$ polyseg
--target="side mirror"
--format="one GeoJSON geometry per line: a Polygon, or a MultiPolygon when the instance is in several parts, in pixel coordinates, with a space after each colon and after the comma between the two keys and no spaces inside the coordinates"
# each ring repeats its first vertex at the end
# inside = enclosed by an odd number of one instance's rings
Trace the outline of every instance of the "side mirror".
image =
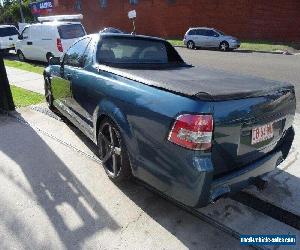
{"type": "Polygon", "coordinates": [[[49,61],[49,65],[60,65],[60,58],[58,57],[51,57],[49,61]]]}
{"type": "Polygon", "coordinates": [[[23,35],[18,35],[18,39],[21,40],[23,40],[23,35]]]}
{"type": "Polygon", "coordinates": [[[217,37],[221,36],[218,34],[213,35],[216,37],[217,37]]]}

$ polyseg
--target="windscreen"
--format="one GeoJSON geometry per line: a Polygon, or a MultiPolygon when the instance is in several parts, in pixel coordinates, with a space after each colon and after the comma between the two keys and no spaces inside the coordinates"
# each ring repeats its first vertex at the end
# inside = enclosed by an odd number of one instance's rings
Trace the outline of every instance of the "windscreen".
{"type": "Polygon", "coordinates": [[[81,24],[65,24],[67,25],[62,25],[58,27],[58,31],[61,39],[73,39],[82,37],[86,35],[84,30],[81,24]]]}
{"type": "Polygon", "coordinates": [[[97,56],[97,60],[99,63],[116,64],[166,64],[164,65],[170,64],[183,63],[182,59],[177,52],[169,43],[159,40],[136,37],[106,37],[102,38],[98,45],[97,56]]]}
{"type": "Polygon", "coordinates": [[[17,29],[13,27],[6,27],[4,28],[0,28],[0,37],[4,37],[9,36],[19,35],[19,33],[17,29]]]}
{"type": "Polygon", "coordinates": [[[224,36],[227,35],[223,32],[219,30],[216,30],[220,35],[224,36]]]}

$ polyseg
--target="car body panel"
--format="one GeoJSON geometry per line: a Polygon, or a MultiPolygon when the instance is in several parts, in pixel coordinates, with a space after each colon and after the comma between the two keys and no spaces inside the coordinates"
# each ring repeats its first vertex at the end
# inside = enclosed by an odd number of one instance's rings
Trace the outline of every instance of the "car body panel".
{"type": "MultiPolygon", "coordinates": [[[[90,53],[86,65],[81,68],[72,69],[76,72],[68,82],[65,77],[66,71],[61,70],[59,66],[50,66],[45,71],[45,77],[50,77],[54,100],[54,105],[93,141],[97,144],[97,128],[103,116],[108,116],[116,123],[120,130],[129,155],[133,175],[168,196],[186,205],[194,207],[203,206],[223,195],[238,190],[251,182],[253,178],[271,172],[285,158],[290,148],[293,135],[292,123],[295,111],[295,95],[292,87],[285,93],[270,92],[264,96],[257,96],[233,100],[228,99],[223,101],[208,100],[202,100],[196,96],[189,96],[171,91],[157,86],[153,86],[133,78],[103,69],[103,65],[99,65],[93,58],[94,53],[90,53]],[[215,122],[213,144],[212,151],[194,151],[179,146],[169,141],[168,136],[176,117],[185,113],[192,114],[212,114],[215,122]],[[240,142],[242,135],[249,136],[249,129],[258,124],[264,124],[271,121],[280,121],[280,129],[274,128],[276,135],[268,145],[261,145],[254,150],[247,140],[240,142]],[[221,163],[228,160],[235,161],[235,165],[228,167],[221,163]],[[249,158],[243,158],[248,154],[249,158]]],[[[206,77],[215,78],[212,70],[206,77]]],[[[176,70],[171,73],[176,75],[176,70]]]]}

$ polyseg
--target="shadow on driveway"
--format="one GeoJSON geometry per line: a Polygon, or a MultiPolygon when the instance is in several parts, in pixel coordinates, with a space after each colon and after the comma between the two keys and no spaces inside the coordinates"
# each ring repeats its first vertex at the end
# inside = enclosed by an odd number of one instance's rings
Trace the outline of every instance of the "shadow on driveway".
{"type": "MultiPolygon", "coordinates": [[[[88,238],[92,236],[99,231],[108,229],[112,231],[118,230],[120,227],[117,223],[101,205],[89,190],[85,186],[68,168],[65,164],[52,150],[38,134],[30,127],[14,121],[11,118],[0,115],[0,152],[15,162],[19,167],[26,178],[34,195],[34,198],[45,212],[54,228],[64,247],[68,249],[81,249],[80,245],[88,238]],[[83,222],[81,226],[73,230],[68,226],[65,219],[60,212],[58,208],[63,205],[69,207],[76,212],[76,216],[83,222]]],[[[33,241],[34,237],[28,232],[24,232],[25,228],[22,221],[18,221],[13,217],[13,213],[4,213],[3,210],[0,214],[2,223],[22,242],[22,246],[28,246],[28,249],[40,249],[44,247],[49,248],[49,246],[41,245],[33,241]],[[21,237],[25,234],[30,236],[27,238],[21,237]]],[[[5,165],[0,164],[0,175],[3,175],[25,192],[28,196],[32,196],[23,185],[17,182],[5,169],[5,165]]]]}

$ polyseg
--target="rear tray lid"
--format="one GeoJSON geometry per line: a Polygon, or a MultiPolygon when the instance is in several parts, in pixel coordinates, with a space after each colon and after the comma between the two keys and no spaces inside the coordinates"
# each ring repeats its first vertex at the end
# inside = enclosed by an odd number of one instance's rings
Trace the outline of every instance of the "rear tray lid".
{"type": "Polygon", "coordinates": [[[275,81],[272,81],[257,77],[232,74],[218,70],[214,70],[202,67],[196,67],[188,66],[157,69],[133,68],[128,69],[99,65],[98,70],[108,72],[148,85],[163,89],[183,95],[197,97],[202,100],[213,100],[218,101],[256,97],[267,95],[279,89],[286,88],[293,88],[292,85],[275,81]]]}

